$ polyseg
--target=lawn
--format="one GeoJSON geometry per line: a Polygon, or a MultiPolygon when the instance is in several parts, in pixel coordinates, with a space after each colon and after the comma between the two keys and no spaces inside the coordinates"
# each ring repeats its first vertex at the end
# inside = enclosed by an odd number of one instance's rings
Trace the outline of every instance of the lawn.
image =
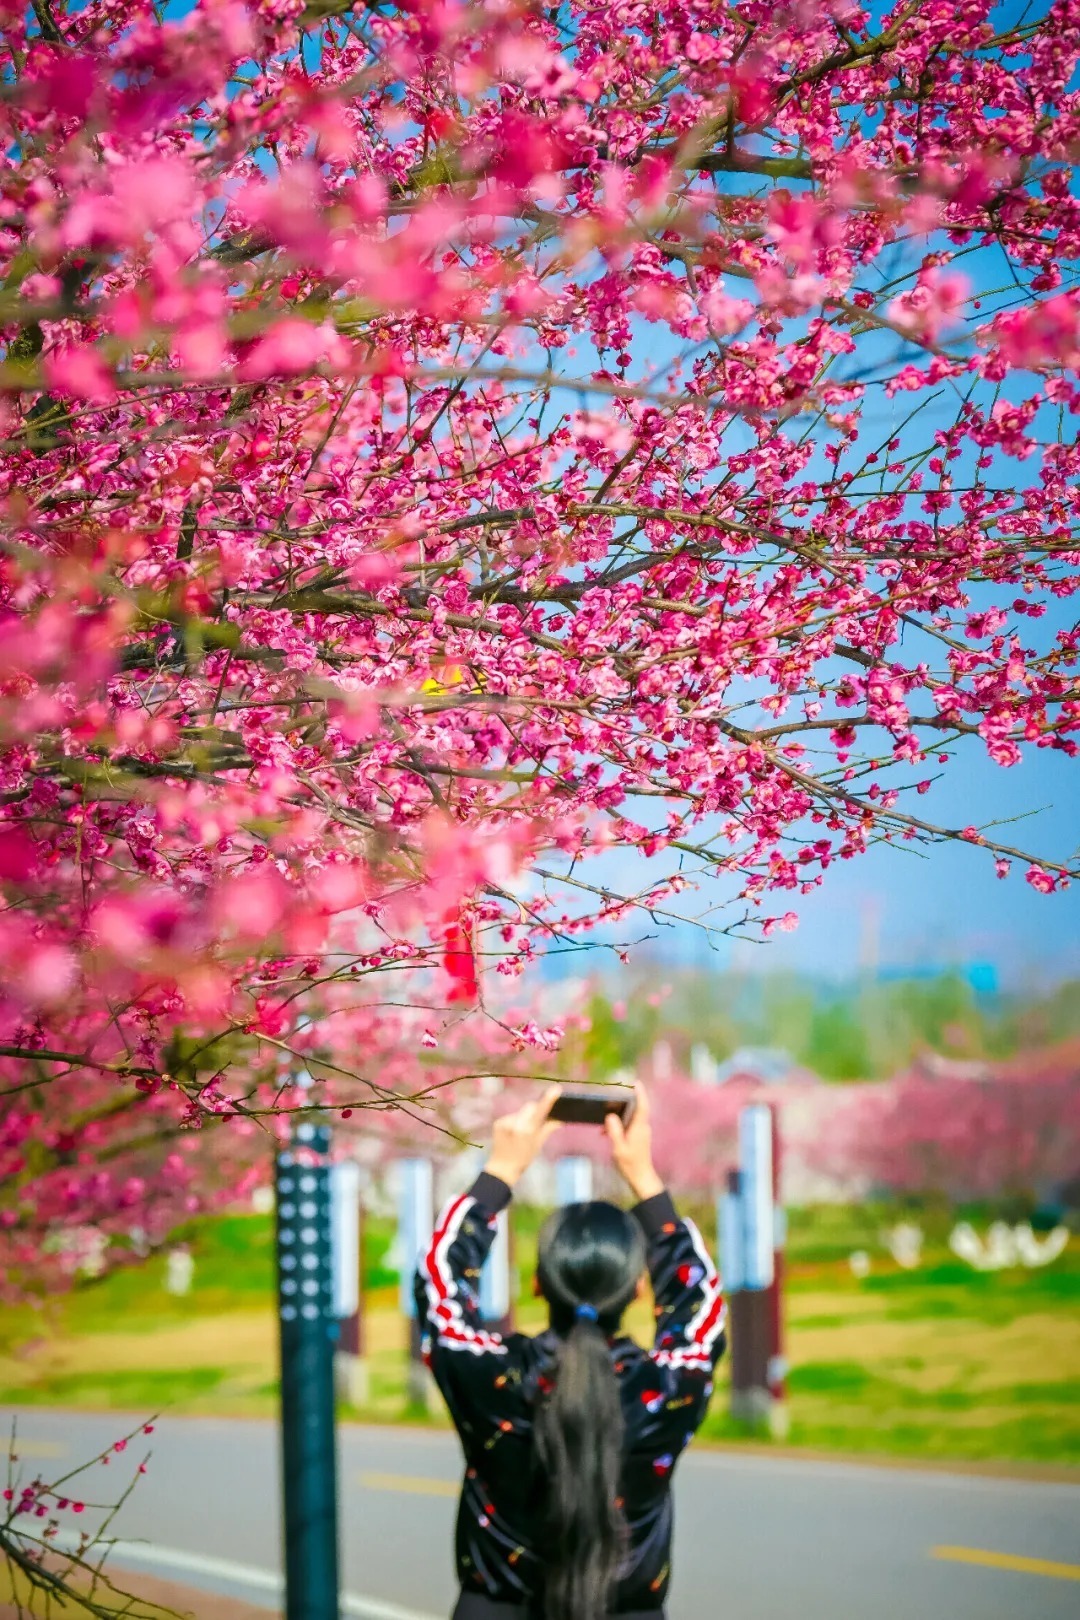
{"type": "MultiPolygon", "coordinates": [[[[953,1258],[944,1243],[944,1217],[929,1218],[925,1264],[917,1272],[903,1272],[888,1258],[878,1239],[883,1211],[830,1209],[793,1213],[789,1235],[787,1308],[791,1445],[926,1458],[1023,1460],[1080,1466],[1080,1239],[1048,1269],[979,1274],[953,1258]],[[872,1253],[871,1275],[856,1280],[846,1258],[858,1246],[872,1253]]],[[[87,1284],[37,1310],[24,1306],[7,1311],[0,1332],[0,1402],[267,1416],[275,1409],[276,1345],[272,1307],[272,1222],[268,1216],[236,1215],[201,1222],[190,1234],[197,1261],[191,1295],[179,1300],[165,1292],[162,1259],[87,1284]]],[[[358,1416],[392,1422],[405,1416],[405,1327],[397,1311],[397,1289],[386,1263],[391,1234],[389,1221],[371,1220],[366,1241],[370,1402],[358,1416]]],[[[517,1223],[515,1261],[522,1286],[517,1321],[527,1331],[541,1326],[544,1310],[528,1290],[538,1217],[522,1209],[517,1223]]],[[[703,1437],[729,1442],[746,1436],[727,1417],[726,1375],[721,1377],[703,1437]]],[[[639,1305],[629,1323],[638,1338],[648,1334],[649,1306],[639,1305]]]]}

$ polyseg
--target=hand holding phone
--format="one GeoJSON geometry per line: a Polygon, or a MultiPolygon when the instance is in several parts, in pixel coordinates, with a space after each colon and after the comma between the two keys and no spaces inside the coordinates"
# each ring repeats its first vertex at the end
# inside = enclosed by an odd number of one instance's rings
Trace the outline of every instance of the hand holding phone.
{"type": "Polygon", "coordinates": [[[662,1191],[664,1185],[653,1164],[651,1146],[651,1130],[649,1102],[647,1093],[639,1081],[635,1087],[636,1106],[629,1121],[625,1122],[614,1112],[607,1116],[604,1123],[606,1132],[611,1142],[615,1164],[628,1183],[638,1200],[643,1201],[662,1191]]]}
{"type": "Polygon", "coordinates": [[[552,1085],[541,1097],[533,1099],[517,1109],[496,1119],[493,1128],[492,1148],[485,1167],[489,1172],[513,1187],[557,1127],[552,1109],[559,1096],[559,1087],[552,1085]]]}
{"type": "Polygon", "coordinates": [[[565,1123],[603,1125],[608,1115],[617,1115],[625,1126],[629,1124],[636,1104],[635,1091],[622,1087],[563,1088],[554,1103],[548,1118],[565,1123]]]}

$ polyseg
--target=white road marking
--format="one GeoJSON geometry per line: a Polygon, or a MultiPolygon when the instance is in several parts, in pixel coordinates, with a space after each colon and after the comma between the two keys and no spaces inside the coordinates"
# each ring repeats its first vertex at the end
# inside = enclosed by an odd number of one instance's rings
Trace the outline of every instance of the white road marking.
{"type": "MultiPolygon", "coordinates": [[[[230,1588],[241,1588],[251,1601],[257,1601],[257,1595],[267,1595],[277,1602],[283,1595],[284,1582],[280,1573],[233,1561],[143,1542],[119,1540],[111,1544],[109,1555],[110,1562],[164,1576],[173,1575],[182,1578],[185,1574],[203,1577],[204,1583],[216,1591],[218,1582],[230,1588]]],[[[440,1620],[437,1616],[397,1604],[352,1593],[344,1593],[340,1602],[341,1613],[357,1620],[440,1620]]],[[[64,1537],[74,1547],[77,1537],[64,1537]]]]}

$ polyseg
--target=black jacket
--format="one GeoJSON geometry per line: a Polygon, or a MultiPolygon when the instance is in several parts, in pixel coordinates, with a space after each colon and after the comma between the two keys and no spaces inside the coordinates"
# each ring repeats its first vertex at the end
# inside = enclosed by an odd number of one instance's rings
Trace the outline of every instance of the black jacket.
{"type": "MultiPolygon", "coordinates": [[[[483,1172],[469,1192],[452,1199],[441,1212],[415,1281],[425,1355],[461,1438],[466,1466],[457,1519],[456,1563],[463,1591],[536,1612],[543,1567],[533,1539],[543,1512],[543,1483],[535,1477],[532,1441],[533,1414],[554,1373],[557,1345],[553,1334],[500,1336],[483,1325],[478,1306],[479,1273],[494,1237],[495,1215],[510,1201],[510,1188],[500,1180],[483,1172]]],[[[638,1205],[633,1212],[644,1230],[656,1310],[655,1345],[645,1352],[626,1336],[611,1341],[612,1362],[620,1385],[625,1426],[622,1496],[630,1537],[627,1560],[613,1597],[612,1614],[661,1610],[669,1583],[672,1522],[670,1483],[675,1462],[703,1420],[712,1390],[712,1371],[723,1350],[725,1309],[715,1268],[693,1223],[680,1219],[666,1190],[638,1205]]]]}

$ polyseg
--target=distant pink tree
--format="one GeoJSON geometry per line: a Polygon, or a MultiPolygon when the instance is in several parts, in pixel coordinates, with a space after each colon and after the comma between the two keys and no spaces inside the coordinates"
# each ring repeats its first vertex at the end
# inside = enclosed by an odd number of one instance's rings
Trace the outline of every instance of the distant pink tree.
{"type": "Polygon", "coordinates": [[[832,1173],[868,1180],[872,1185],[896,1193],[940,1193],[954,1199],[1036,1194],[1074,1181],[1080,1173],[1080,1073],[1075,1063],[1034,1059],[1027,1074],[1022,1061],[978,1078],[956,1078],[913,1072],[882,1086],[850,1087],[827,1135],[810,1146],[811,1159],[832,1173]]]}

